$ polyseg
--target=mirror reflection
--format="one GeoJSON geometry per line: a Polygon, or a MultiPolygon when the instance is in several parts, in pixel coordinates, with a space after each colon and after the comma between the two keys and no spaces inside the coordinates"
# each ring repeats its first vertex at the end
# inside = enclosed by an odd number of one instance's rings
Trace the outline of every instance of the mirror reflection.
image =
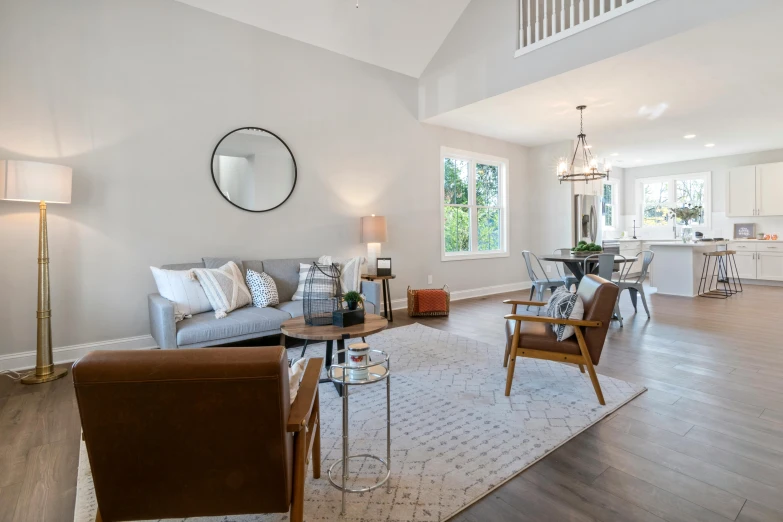
{"type": "Polygon", "coordinates": [[[297,174],[295,160],[290,150],[282,140],[271,132],[258,128],[240,128],[226,135],[216,146],[212,159],[212,174],[216,186],[225,199],[234,205],[247,211],[260,212],[271,210],[283,204],[290,196],[295,186],[297,174]]]}

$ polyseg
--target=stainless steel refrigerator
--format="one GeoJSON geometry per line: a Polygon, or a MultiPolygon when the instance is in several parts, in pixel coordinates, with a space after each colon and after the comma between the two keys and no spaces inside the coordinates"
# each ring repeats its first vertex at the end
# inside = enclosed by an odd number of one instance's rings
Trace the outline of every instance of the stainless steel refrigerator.
{"type": "Polygon", "coordinates": [[[603,225],[602,198],[599,196],[585,195],[574,195],[574,202],[573,212],[574,220],[574,229],[573,237],[575,246],[581,240],[598,244],[602,244],[603,234],[603,225]]]}

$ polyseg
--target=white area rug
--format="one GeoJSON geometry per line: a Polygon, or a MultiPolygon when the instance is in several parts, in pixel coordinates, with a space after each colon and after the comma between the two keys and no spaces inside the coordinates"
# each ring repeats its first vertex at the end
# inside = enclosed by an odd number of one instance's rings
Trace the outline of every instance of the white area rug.
{"type": "MultiPolygon", "coordinates": [[[[371,346],[391,353],[392,474],[388,485],[367,493],[347,495],[346,517],[340,518],[340,492],[330,485],[325,470],[342,456],[342,402],[331,383],[321,384],[322,444],[322,477],[316,481],[311,474],[305,487],[305,521],[345,520],[353,522],[446,520],[644,391],[644,387],[604,376],[599,376],[607,406],[599,406],[588,376],[572,365],[521,358],[517,360],[511,397],[504,397],[506,370],[501,366],[505,346],[495,346],[417,324],[384,331],[367,339],[371,346]]],[[[385,457],[385,383],[352,388],[350,399],[350,454],[369,453],[385,457]]],[[[86,451],[81,447],[75,516],[75,522],[93,522],[97,506],[86,451]]],[[[275,522],[289,519],[287,514],[214,517],[189,520],[231,522],[275,522]]],[[[351,472],[363,472],[366,479],[380,472],[380,466],[370,460],[351,464],[351,472]]],[[[308,346],[308,357],[323,356],[325,344],[308,346]]]]}

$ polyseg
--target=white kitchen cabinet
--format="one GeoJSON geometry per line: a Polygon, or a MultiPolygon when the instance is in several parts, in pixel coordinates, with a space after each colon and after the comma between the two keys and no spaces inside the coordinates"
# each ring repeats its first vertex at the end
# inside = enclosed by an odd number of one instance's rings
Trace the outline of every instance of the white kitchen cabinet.
{"type": "Polygon", "coordinates": [[[756,198],[757,194],[756,183],[756,166],[751,165],[732,169],[728,173],[726,216],[737,217],[752,216],[756,215],[756,198]]]}
{"type": "Polygon", "coordinates": [[[757,278],[756,252],[751,252],[737,251],[734,257],[739,278],[744,280],[755,279],[757,278]]]}
{"type": "Polygon", "coordinates": [[[779,216],[783,215],[783,163],[756,165],[756,216],[779,216]]]}
{"type": "Polygon", "coordinates": [[[726,203],[726,215],[730,217],[783,216],[783,163],[771,163],[767,164],[738,167],[733,169],[728,172],[726,203]]]}
{"type": "Polygon", "coordinates": [[[760,252],[756,254],[757,260],[757,279],[779,281],[783,281],[783,253],[777,253],[760,252]]]}

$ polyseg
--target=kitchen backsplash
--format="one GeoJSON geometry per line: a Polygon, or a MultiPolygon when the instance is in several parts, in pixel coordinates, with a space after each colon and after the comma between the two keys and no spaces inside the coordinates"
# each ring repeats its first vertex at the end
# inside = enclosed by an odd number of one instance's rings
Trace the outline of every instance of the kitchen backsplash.
{"type": "MultiPolygon", "coordinates": [[[[710,228],[694,226],[694,230],[703,232],[706,237],[714,237],[733,238],[733,224],[738,223],[756,223],[756,233],[777,234],[783,238],[783,216],[775,217],[745,217],[739,218],[726,216],[724,212],[713,212],[710,228]]],[[[637,228],[636,237],[647,239],[669,239],[673,238],[672,226],[657,228],[647,228],[643,229],[637,228]]],[[[628,238],[632,236],[633,219],[637,219],[637,227],[639,223],[638,217],[631,215],[622,215],[620,219],[621,228],[606,231],[605,238],[612,239],[621,237],[622,232],[626,230],[628,238]]],[[[681,227],[678,227],[678,238],[680,234],[681,227]]]]}

